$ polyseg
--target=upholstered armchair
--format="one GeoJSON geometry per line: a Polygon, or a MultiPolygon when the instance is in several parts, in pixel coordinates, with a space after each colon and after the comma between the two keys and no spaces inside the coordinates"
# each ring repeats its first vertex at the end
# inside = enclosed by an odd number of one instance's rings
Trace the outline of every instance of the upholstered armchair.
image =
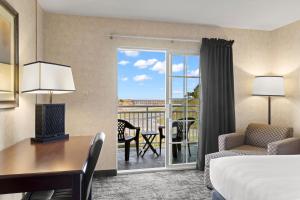
{"type": "Polygon", "coordinates": [[[270,125],[262,124],[249,124],[245,132],[246,133],[234,133],[226,134],[219,136],[219,151],[223,151],[227,150],[235,152],[240,154],[247,155],[273,155],[296,154],[300,154],[300,138],[293,137],[293,128],[279,127],[270,125]]]}

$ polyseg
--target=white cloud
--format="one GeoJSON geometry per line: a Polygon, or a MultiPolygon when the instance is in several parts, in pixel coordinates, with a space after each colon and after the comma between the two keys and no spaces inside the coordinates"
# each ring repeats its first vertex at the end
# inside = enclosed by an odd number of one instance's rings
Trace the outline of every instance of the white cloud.
{"type": "MultiPolygon", "coordinates": [[[[151,70],[156,71],[161,74],[164,74],[166,71],[166,61],[160,62],[162,61],[158,61],[151,69],[151,70]]],[[[172,70],[175,74],[175,72],[179,72],[183,70],[184,68],[184,67],[183,63],[178,63],[180,64],[173,64],[172,66],[172,70]]]]}
{"type": "Polygon", "coordinates": [[[152,59],[144,60],[143,59],[136,61],[134,64],[134,66],[139,68],[142,69],[146,68],[156,63],[157,61],[157,59],[152,59]]]}
{"type": "Polygon", "coordinates": [[[141,75],[136,75],[133,79],[134,81],[139,82],[152,79],[152,78],[147,75],[143,74],[141,75]]]}
{"type": "Polygon", "coordinates": [[[123,81],[127,81],[128,79],[128,77],[122,77],[121,80],[123,81]]]}
{"type": "Polygon", "coordinates": [[[156,71],[161,74],[164,74],[166,71],[166,63],[164,60],[163,62],[159,61],[155,63],[155,64],[151,69],[151,70],[156,71]]]}
{"type": "Polygon", "coordinates": [[[178,63],[180,64],[173,64],[172,66],[172,70],[174,73],[182,71],[184,68],[184,67],[183,63],[178,63]]]}
{"type": "Polygon", "coordinates": [[[120,52],[124,53],[126,56],[131,57],[135,57],[139,55],[139,51],[129,50],[124,50],[120,52]]]}
{"type": "Polygon", "coordinates": [[[183,92],[179,90],[175,90],[174,89],[173,94],[182,94],[183,92]]]}
{"type": "Polygon", "coordinates": [[[192,76],[199,76],[199,68],[195,70],[193,70],[187,75],[192,76]]]}
{"type": "Polygon", "coordinates": [[[120,65],[124,65],[124,66],[128,64],[129,62],[130,61],[122,60],[121,61],[117,63],[120,65]]]}

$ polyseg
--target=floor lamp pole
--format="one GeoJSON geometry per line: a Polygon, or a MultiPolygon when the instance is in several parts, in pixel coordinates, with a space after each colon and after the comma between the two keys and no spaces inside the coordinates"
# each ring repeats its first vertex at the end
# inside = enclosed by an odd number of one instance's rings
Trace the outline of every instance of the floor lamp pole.
{"type": "Polygon", "coordinates": [[[268,96],[268,123],[270,126],[271,122],[271,96],[268,96]]]}

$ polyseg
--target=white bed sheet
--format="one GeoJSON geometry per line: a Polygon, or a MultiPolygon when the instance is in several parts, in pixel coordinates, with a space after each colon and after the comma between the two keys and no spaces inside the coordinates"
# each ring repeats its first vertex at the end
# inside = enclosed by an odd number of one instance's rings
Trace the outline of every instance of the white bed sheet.
{"type": "Polygon", "coordinates": [[[211,181],[215,189],[227,200],[300,200],[300,155],[279,155],[273,156],[240,156],[212,159],[210,165],[210,173],[211,181]]]}

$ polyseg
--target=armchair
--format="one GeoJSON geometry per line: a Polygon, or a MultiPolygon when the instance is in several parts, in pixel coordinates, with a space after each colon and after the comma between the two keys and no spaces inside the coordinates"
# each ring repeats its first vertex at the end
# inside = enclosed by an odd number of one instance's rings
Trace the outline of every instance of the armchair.
{"type": "Polygon", "coordinates": [[[206,186],[211,189],[213,188],[210,179],[209,170],[210,172],[210,160],[217,158],[230,156],[253,155],[279,155],[296,154],[300,154],[300,138],[292,137],[293,133],[293,129],[291,128],[278,127],[270,125],[260,124],[249,124],[245,132],[246,133],[232,133],[228,134],[220,135],[218,139],[219,145],[219,152],[208,154],[205,157],[205,166],[204,181],[206,186]]]}
{"type": "Polygon", "coordinates": [[[238,153],[248,155],[269,155],[296,154],[300,153],[300,138],[293,138],[293,128],[278,127],[270,125],[260,124],[249,124],[245,132],[246,133],[234,133],[226,134],[219,136],[219,151],[223,151],[228,150],[238,153]]]}

